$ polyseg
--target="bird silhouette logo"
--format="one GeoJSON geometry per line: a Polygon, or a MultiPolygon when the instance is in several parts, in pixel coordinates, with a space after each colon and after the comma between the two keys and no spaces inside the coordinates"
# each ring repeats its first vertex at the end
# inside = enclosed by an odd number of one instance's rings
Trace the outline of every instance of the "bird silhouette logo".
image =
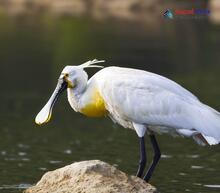
{"type": "Polygon", "coordinates": [[[167,9],[164,13],[163,15],[164,17],[169,19],[173,19],[173,14],[171,10],[167,9]]]}

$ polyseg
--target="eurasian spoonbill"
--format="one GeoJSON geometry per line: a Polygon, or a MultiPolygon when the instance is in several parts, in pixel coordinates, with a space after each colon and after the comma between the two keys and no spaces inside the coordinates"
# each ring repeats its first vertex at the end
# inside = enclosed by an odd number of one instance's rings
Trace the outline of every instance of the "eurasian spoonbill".
{"type": "Polygon", "coordinates": [[[159,160],[161,155],[159,147],[155,137],[155,133],[159,132],[191,137],[200,145],[214,145],[220,143],[220,113],[199,101],[198,98],[178,84],[171,80],[162,76],[149,72],[141,70],[110,66],[99,71],[88,80],[88,76],[84,69],[90,67],[101,67],[93,64],[99,63],[105,61],[92,60],[78,66],[66,66],[63,70],[59,78],[55,90],[49,100],[36,117],[35,122],[39,124],[47,123],[51,119],[52,109],[60,94],[67,89],[69,103],[74,110],[90,117],[96,117],[109,116],[115,122],[126,128],[130,128],[135,130],[140,140],[140,158],[139,167],[137,173],[137,177],[142,177],[146,162],[145,144],[144,139],[145,131],[149,135],[154,151],[154,155],[153,160],[146,174],[143,179],[148,182],[159,160]]]}

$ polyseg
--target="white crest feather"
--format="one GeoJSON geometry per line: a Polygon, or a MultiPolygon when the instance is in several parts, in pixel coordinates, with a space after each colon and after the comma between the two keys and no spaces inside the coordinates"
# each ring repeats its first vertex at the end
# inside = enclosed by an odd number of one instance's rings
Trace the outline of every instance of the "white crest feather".
{"type": "Polygon", "coordinates": [[[91,60],[84,63],[78,66],[81,68],[86,68],[95,67],[100,68],[104,68],[104,66],[97,65],[93,65],[93,64],[105,62],[105,60],[101,60],[93,59],[95,60],[91,60]]]}

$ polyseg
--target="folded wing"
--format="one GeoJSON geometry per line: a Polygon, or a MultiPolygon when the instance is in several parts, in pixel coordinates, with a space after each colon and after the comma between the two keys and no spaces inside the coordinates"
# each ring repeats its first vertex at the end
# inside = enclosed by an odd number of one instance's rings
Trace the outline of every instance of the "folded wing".
{"type": "Polygon", "coordinates": [[[191,93],[176,83],[164,77],[151,73],[137,70],[112,67],[103,70],[102,76],[98,76],[101,80],[100,89],[102,95],[109,109],[110,113],[119,115],[123,119],[135,122],[140,124],[144,124],[174,128],[181,134],[187,136],[193,135],[194,136],[201,134],[201,137],[212,144],[220,143],[220,114],[215,110],[208,106],[203,104],[191,93]]]}

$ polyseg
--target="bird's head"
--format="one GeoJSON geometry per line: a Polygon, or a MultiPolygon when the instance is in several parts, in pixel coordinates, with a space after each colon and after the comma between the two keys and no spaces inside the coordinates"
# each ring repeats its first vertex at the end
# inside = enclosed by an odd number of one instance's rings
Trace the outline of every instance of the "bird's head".
{"type": "Polygon", "coordinates": [[[84,70],[85,68],[94,67],[103,68],[103,66],[95,65],[93,64],[104,62],[103,60],[99,61],[95,59],[96,60],[89,61],[80,65],[76,66],[67,66],[63,69],[59,78],[58,81],[57,85],[53,93],[50,98],[46,104],[38,114],[35,119],[35,122],[40,125],[49,122],[50,118],[51,118],[53,106],[54,106],[57,100],[63,91],[64,91],[68,88],[77,89],[79,90],[82,89],[83,84],[87,84],[88,77],[85,71],[84,70]]]}

